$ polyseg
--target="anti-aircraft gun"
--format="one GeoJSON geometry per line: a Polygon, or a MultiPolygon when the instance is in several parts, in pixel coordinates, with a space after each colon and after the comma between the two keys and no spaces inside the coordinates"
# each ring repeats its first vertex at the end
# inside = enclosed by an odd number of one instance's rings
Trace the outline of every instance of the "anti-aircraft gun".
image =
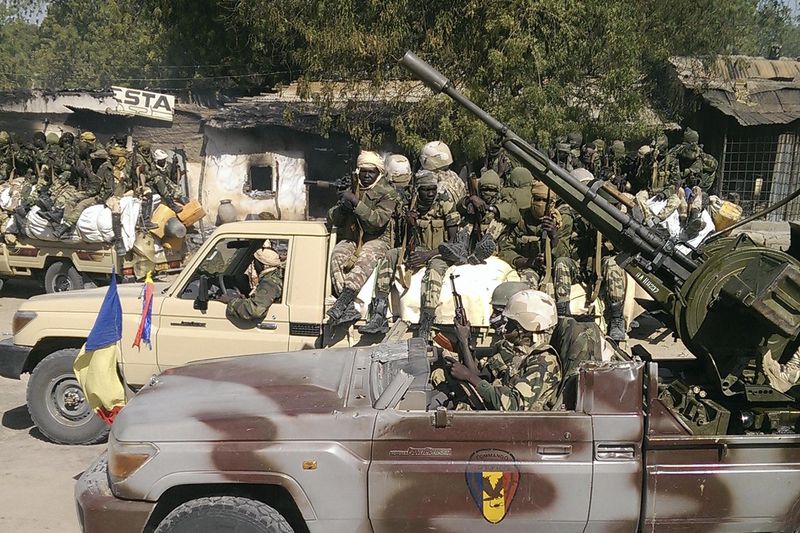
{"type": "MultiPolygon", "coordinates": [[[[587,187],[458,91],[443,74],[409,51],[401,60],[402,64],[436,93],[444,93],[476,116],[501,137],[503,147],[608,239],[620,253],[616,260],[652,297],[671,318],[668,324],[703,365],[703,371],[693,374],[699,380],[706,381],[715,398],[741,413],[743,429],[748,429],[748,417],[766,421],[756,425],[768,431],[789,427],[797,431],[800,411],[797,406],[797,386],[792,397],[771,388],[761,363],[765,355],[784,363],[798,350],[800,327],[800,260],[786,253],[756,245],[749,237],[743,235],[718,239],[687,254],[681,252],[674,241],[661,236],[614,206],[599,180],[587,187]]],[[[690,384],[684,390],[698,390],[690,384]]]]}

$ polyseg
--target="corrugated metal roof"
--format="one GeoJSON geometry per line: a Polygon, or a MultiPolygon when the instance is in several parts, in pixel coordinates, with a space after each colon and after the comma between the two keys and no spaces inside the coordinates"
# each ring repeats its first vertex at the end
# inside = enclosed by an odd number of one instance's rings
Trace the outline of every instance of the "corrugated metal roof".
{"type": "Polygon", "coordinates": [[[712,60],[705,60],[689,57],[674,57],[669,60],[674,69],[679,81],[684,87],[698,91],[709,104],[723,113],[736,119],[741,126],[776,124],[787,124],[800,119],[800,61],[785,58],[774,60],[744,56],[720,56],[712,60]]]}

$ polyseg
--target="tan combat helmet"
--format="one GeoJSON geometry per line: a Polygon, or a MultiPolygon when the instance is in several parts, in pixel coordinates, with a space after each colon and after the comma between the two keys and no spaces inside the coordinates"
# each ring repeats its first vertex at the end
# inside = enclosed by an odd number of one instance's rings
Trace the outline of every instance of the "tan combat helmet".
{"type": "Polygon", "coordinates": [[[393,185],[406,186],[410,182],[411,176],[411,166],[408,158],[400,154],[392,154],[386,158],[385,165],[387,175],[393,185]]]}
{"type": "Polygon", "coordinates": [[[453,162],[452,154],[447,144],[440,141],[431,141],[424,146],[420,154],[420,162],[423,169],[433,171],[449,167],[453,162]]]}
{"type": "Polygon", "coordinates": [[[595,178],[592,172],[585,168],[576,168],[571,171],[571,174],[576,178],[582,183],[586,185],[594,180],[595,178]]]}
{"type": "Polygon", "coordinates": [[[555,302],[547,293],[531,289],[513,293],[502,315],[508,319],[516,321],[526,331],[537,333],[546,331],[554,327],[558,320],[555,302]]]}

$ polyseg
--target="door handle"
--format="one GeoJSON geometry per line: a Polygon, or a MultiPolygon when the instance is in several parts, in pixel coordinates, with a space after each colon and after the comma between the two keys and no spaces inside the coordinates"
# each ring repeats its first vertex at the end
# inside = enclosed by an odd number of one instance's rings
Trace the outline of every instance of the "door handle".
{"type": "Polygon", "coordinates": [[[598,460],[634,460],[636,451],[634,444],[616,444],[610,443],[608,444],[597,444],[595,452],[595,458],[598,460]]]}
{"type": "Polygon", "coordinates": [[[572,445],[567,444],[560,445],[537,445],[537,454],[544,456],[566,456],[572,453],[572,445]]]}
{"type": "Polygon", "coordinates": [[[273,322],[262,322],[257,325],[258,330],[259,329],[266,330],[275,330],[278,328],[278,324],[273,322]]]}

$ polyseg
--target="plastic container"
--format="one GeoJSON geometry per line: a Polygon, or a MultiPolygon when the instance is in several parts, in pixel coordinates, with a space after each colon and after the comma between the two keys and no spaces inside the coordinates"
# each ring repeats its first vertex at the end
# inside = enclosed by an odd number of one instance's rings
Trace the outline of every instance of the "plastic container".
{"type": "Polygon", "coordinates": [[[186,203],[180,213],[177,214],[178,219],[186,226],[191,226],[204,217],[206,214],[199,202],[196,200],[191,200],[186,203]]]}

